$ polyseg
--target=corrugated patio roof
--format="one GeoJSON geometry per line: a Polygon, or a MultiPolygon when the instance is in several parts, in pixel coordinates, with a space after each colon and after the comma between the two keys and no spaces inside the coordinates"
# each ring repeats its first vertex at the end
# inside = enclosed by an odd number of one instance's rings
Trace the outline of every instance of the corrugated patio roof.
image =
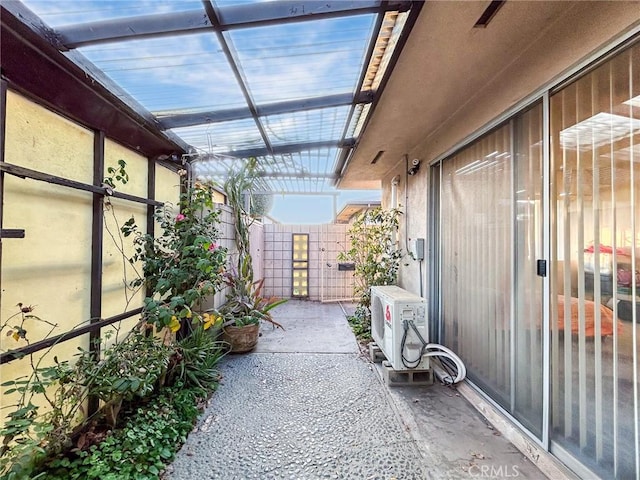
{"type": "Polygon", "coordinates": [[[221,179],[234,158],[257,157],[267,189],[279,193],[319,193],[331,191],[339,178],[391,70],[396,55],[421,6],[421,2],[368,0],[350,1],[257,1],[95,0],[28,0],[2,2],[9,12],[38,17],[52,44],[143,117],[152,120],[172,139],[183,145],[198,177],[221,179]]]}

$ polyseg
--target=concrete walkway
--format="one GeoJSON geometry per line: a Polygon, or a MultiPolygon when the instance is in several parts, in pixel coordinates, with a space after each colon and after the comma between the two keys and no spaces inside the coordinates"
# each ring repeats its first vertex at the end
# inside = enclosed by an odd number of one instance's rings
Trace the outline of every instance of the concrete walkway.
{"type": "Polygon", "coordinates": [[[376,367],[361,355],[340,305],[298,301],[291,301],[275,310],[275,319],[287,328],[284,332],[264,325],[258,348],[251,354],[227,356],[220,365],[223,380],[192,433],[163,478],[180,480],[199,479],[360,479],[403,480],[486,478],[542,479],[547,478],[511,444],[503,438],[453,389],[439,385],[428,387],[388,387],[383,384],[376,367]]]}

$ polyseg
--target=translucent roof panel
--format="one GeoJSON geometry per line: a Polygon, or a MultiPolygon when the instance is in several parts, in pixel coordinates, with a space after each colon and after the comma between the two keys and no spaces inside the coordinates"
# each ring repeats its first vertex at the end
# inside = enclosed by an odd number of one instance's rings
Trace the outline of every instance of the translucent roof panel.
{"type": "MultiPolygon", "coordinates": [[[[295,153],[265,157],[257,157],[258,164],[263,173],[262,182],[265,190],[277,193],[307,193],[328,191],[332,188],[331,176],[326,174],[338,152],[336,148],[319,148],[295,153]]],[[[223,182],[227,171],[238,160],[214,154],[206,156],[201,156],[193,163],[195,177],[204,180],[213,180],[219,183],[223,182]]]]}
{"type": "Polygon", "coordinates": [[[210,33],[195,34],[137,40],[84,47],[77,49],[122,88],[148,110],[157,115],[202,111],[243,106],[245,102],[242,92],[225,57],[215,36],[210,33]]]}
{"type": "Polygon", "coordinates": [[[234,151],[264,147],[260,133],[253,119],[249,118],[230,122],[208,124],[186,127],[172,129],[173,132],[202,153],[230,153],[234,151]]]}
{"type": "Polygon", "coordinates": [[[337,153],[337,148],[320,148],[312,150],[301,151],[281,156],[281,171],[288,174],[308,174],[317,179],[326,173],[331,166],[334,158],[337,153]]]}
{"type": "Polygon", "coordinates": [[[353,92],[361,74],[366,51],[371,37],[375,18],[374,14],[350,17],[314,21],[311,29],[309,22],[281,24],[263,27],[225,32],[225,37],[229,38],[234,47],[252,98],[256,104],[320,96],[338,93],[353,92]]]}
{"type": "Polygon", "coordinates": [[[194,10],[204,10],[202,2],[197,0],[139,0],[131,1],[121,0],[117,1],[95,0],[22,0],[24,4],[33,11],[48,25],[55,28],[70,24],[93,22],[99,20],[106,20],[144,15],[151,13],[167,13],[194,10]]]}
{"type": "MultiPolygon", "coordinates": [[[[257,157],[262,169],[266,169],[270,174],[292,178],[298,177],[302,179],[306,175],[323,180],[332,176],[326,174],[327,169],[331,164],[338,150],[334,148],[317,148],[286,154],[257,157]]],[[[214,153],[195,157],[199,166],[196,172],[205,175],[213,176],[225,174],[230,163],[245,161],[228,155],[214,153]],[[224,165],[224,169],[220,170],[220,165],[224,165]]]]}
{"type": "Polygon", "coordinates": [[[53,32],[46,32],[47,39],[87,74],[96,79],[134,111],[164,131],[185,151],[200,175],[216,176],[226,163],[219,159],[257,157],[264,169],[265,186],[280,192],[324,192],[331,190],[367,122],[370,110],[396,53],[396,45],[421,8],[421,2],[388,2],[380,0],[292,2],[253,0],[24,0],[24,4],[53,32]]]}
{"type": "Polygon", "coordinates": [[[267,132],[272,145],[276,145],[292,143],[324,141],[339,139],[342,135],[350,106],[302,111],[284,114],[261,117],[262,122],[267,132]]]}

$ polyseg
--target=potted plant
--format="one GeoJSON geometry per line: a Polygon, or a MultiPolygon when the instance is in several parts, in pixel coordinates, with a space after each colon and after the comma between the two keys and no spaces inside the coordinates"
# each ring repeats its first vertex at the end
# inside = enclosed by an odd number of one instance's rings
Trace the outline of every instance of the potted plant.
{"type": "MultiPolygon", "coordinates": [[[[222,339],[230,345],[230,352],[239,353],[250,351],[256,346],[259,336],[260,321],[270,322],[275,328],[283,328],[281,324],[275,321],[270,314],[272,309],[286,302],[286,299],[274,297],[266,297],[262,295],[264,279],[254,281],[247,276],[239,275],[235,272],[224,272],[224,282],[229,288],[229,292],[226,297],[226,303],[215,311],[216,316],[221,319],[222,327],[222,339]]],[[[250,257],[244,259],[243,264],[251,261],[250,257]]]]}
{"type": "Polygon", "coordinates": [[[254,348],[258,341],[260,321],[266,321],[278,328],[284,328],[279,323],[274,321],[270,311],[287,300],[274,297],[265,297],[262,293],[264,279],[254,280],[252,261],[250,250],[250,228],[255,219],[250,214],[250,199],[258,178],[257,161],[252,157],[241,168],[230,171],[224,185],[228,203],[234,215],[235,239],[237,250],[237,265],[224,273],[223,280],[228,289],[226,303],[215,311],[216,318],[221,319],[224,340],[229,343],[231,352],[245,352],[254,348]]]}

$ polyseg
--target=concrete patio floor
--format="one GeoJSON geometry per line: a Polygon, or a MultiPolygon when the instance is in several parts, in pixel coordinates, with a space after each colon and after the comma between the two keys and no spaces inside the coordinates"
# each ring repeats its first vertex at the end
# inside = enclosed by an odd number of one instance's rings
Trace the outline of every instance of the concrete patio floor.
{"type": "Polygon", "coordinates": [[[426,387],[389,387],[383,383],[379,368],[362,354],[346,321],[345,312],[350,306],[292,300],[276,309],[273,317],[285,327],[284,332],[263,324],[259,346],[250,354],[228,355],[221,364],[222,381],[176,459],[164,475],[165,479],[374,479],[399,480],[493,478],[541,479],[548,478],[513,445],[485,420],[455,389],[437,384],[426,387]]]}

